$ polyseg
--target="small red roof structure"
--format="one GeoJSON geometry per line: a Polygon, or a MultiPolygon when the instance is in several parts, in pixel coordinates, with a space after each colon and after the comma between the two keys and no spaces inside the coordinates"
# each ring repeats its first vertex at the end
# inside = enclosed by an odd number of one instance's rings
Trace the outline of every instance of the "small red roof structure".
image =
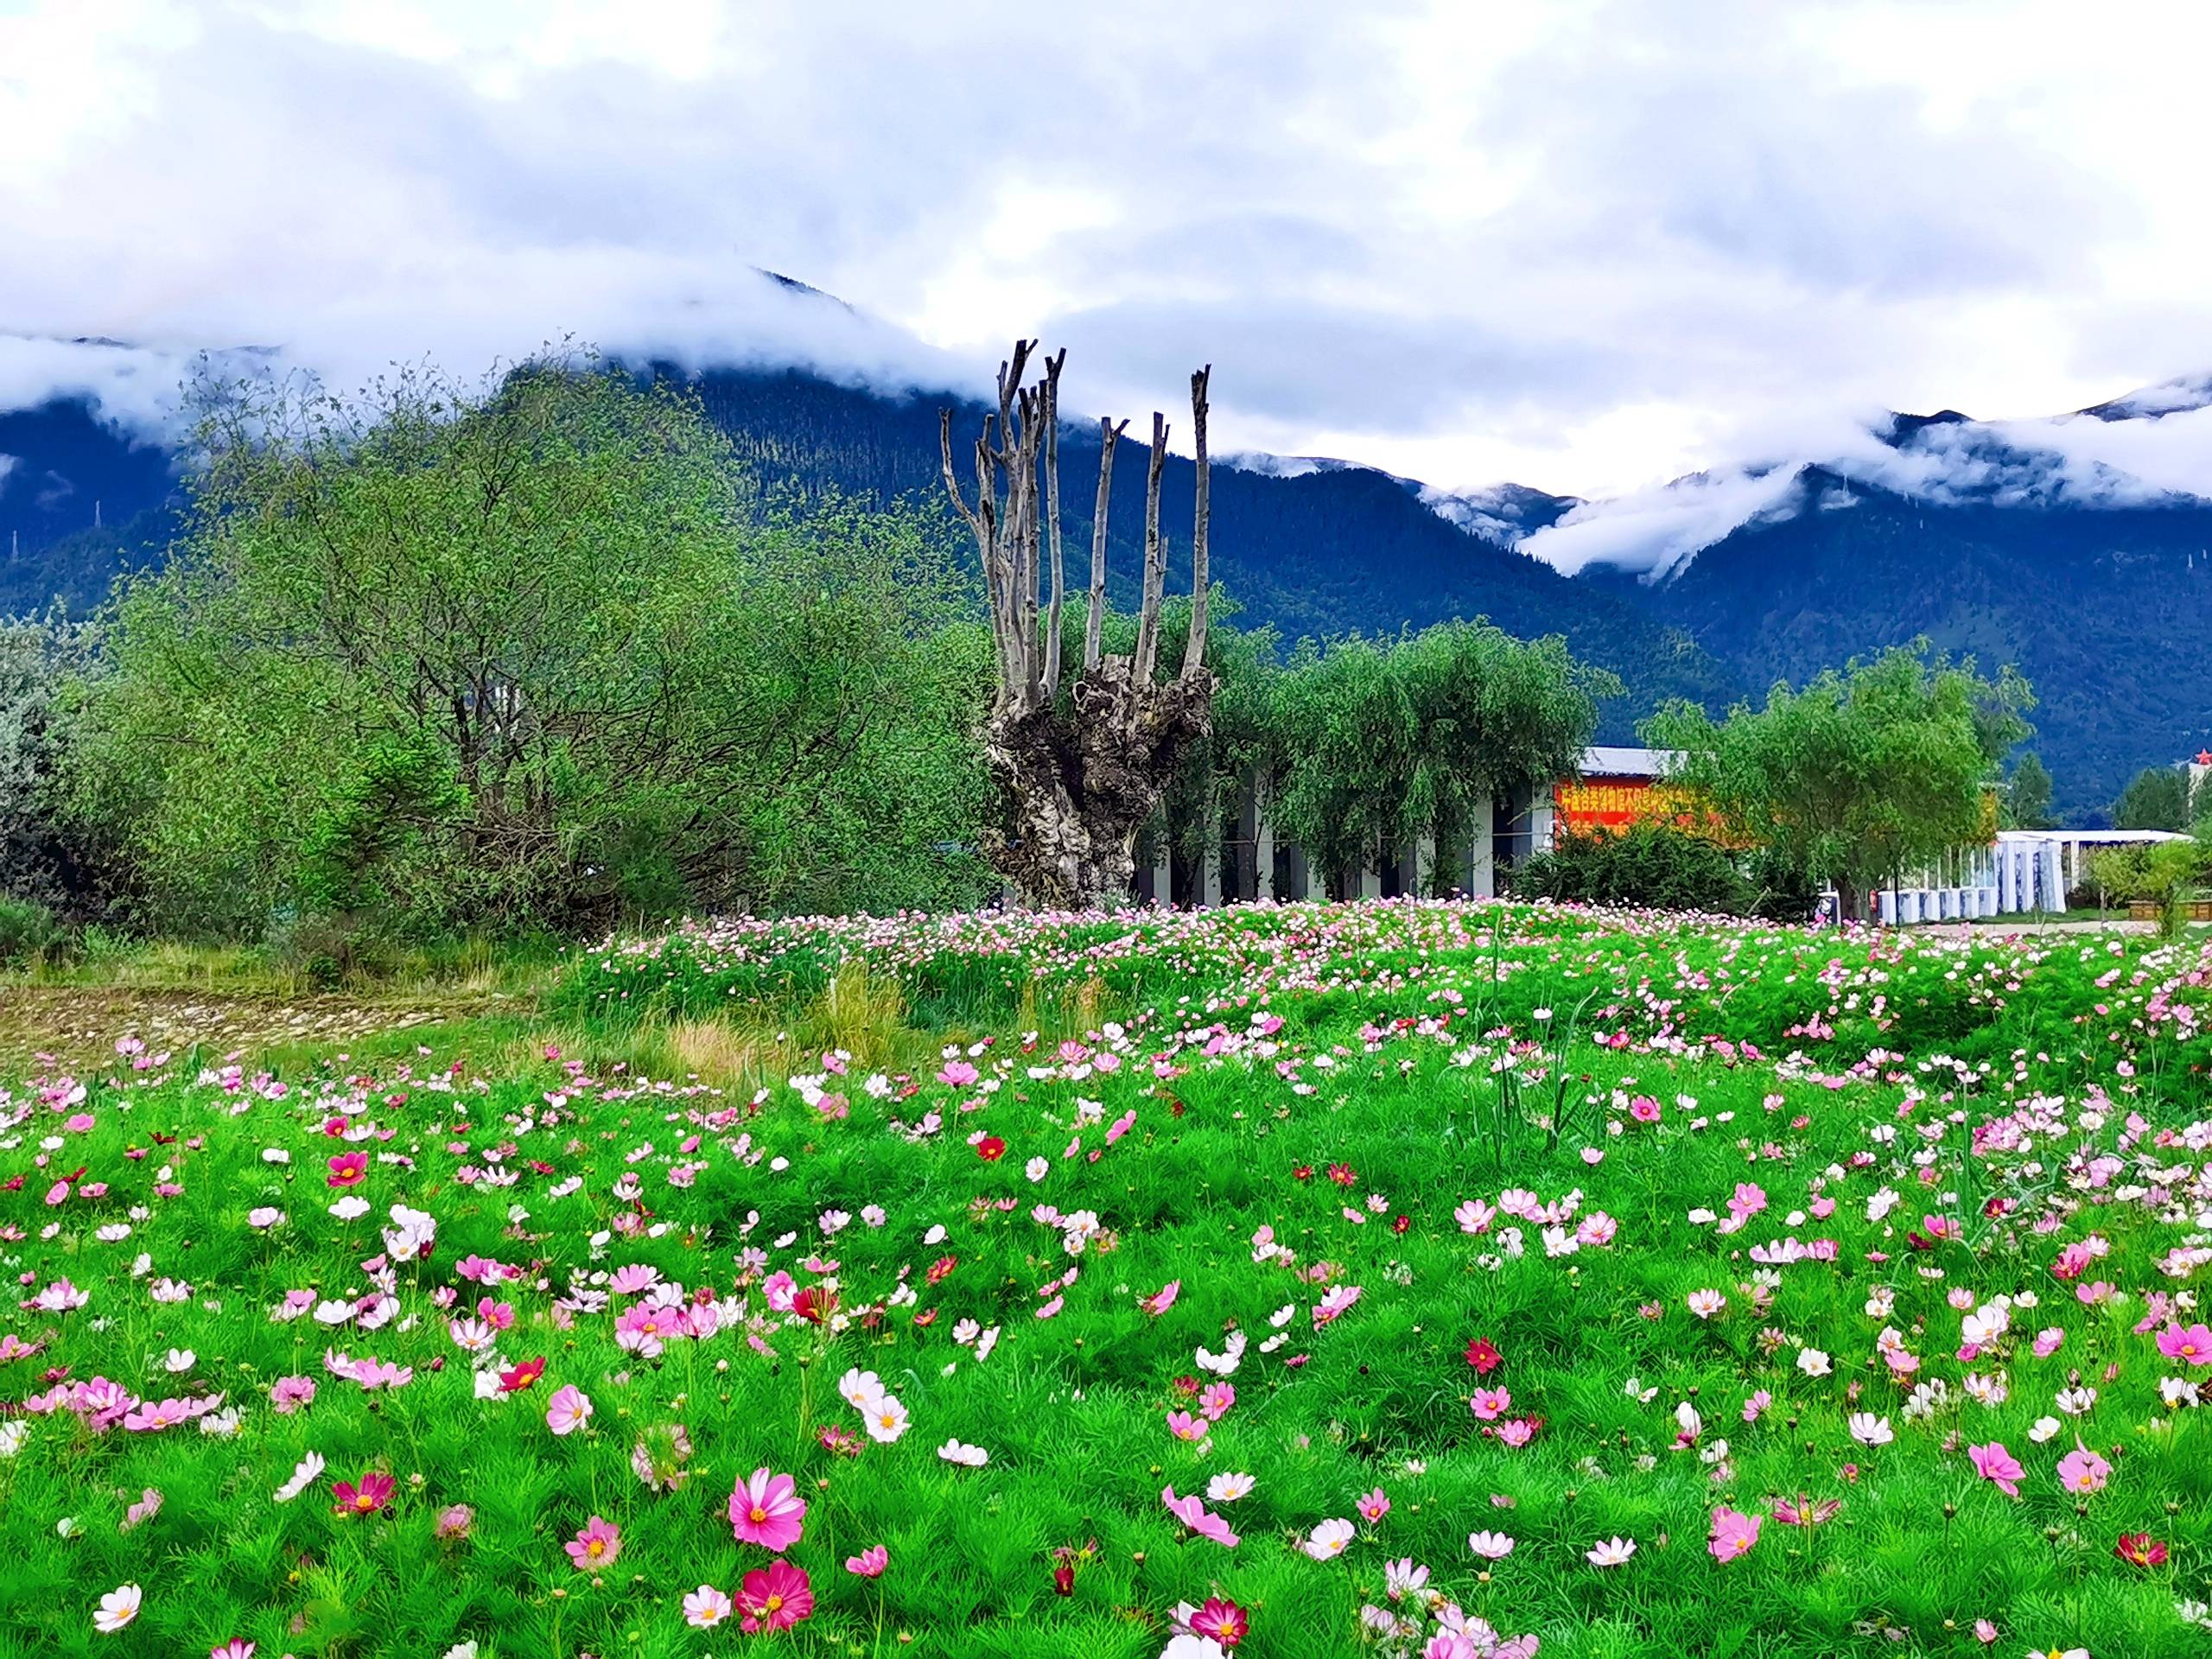
{"type": "Polygon", "coordinates": [[[2195,757],[2195,765],[2212,766],[2212,750],[2200,750],[2195,757]]]}

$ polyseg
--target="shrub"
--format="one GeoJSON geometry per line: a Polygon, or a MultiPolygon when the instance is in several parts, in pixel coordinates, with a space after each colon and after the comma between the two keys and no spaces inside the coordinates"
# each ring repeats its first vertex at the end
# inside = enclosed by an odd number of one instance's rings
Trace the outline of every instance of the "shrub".
{"type": "Polygon", "coordinates": [[[1749,914],[1759,895],[1747,881],[1733,853],[1713,842],[1669,824],[1637,823],[1621,831],[1559,832],[1550,850],[1532,856],[1508,874],[1514,896],[1733,914],[1749,914]]]}
{"type": "Polygon", "coordinates": [[[60,937],[60,930],[54,914],[37,902],[0,895],[0,963],[15,963],[54,944],[60,937]]]}

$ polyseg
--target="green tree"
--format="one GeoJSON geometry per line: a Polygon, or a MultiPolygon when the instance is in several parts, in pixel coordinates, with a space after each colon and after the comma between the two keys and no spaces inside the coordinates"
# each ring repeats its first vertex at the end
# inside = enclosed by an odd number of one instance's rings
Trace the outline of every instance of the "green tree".
{"type": "Polygon", "coordinates": [[[76,818],[111,836],[163,927],[248,934],[303,912],[360,912],[410,929],[599,926],[626,916],[744,902],[763,909],[938,903],[976,891],[971,844],[982,785],[969,738],[990,668],[967,584],[938,547],[939,528],[912,512],[864,512],[830,499],[800,512],[760,498],[690,397],[578,360],[535,362],[476,391],[409,372],[345,402],[294,382],[199,388],[199,457],[188,531],[163,569],[128,582],[109,618],[108,672],[81,685],[68,788],[76,818]]]}
{"type": "Polygon", "coordinates": [[[2145,767],[2129,782],[2112,810],[2115,826],[2121,829],[2180,831],[2190,828],[2190,804],[2187,772],[2178,766],[2145,767]]]}
{"type": "Polygon", "coordinates": [[[2002,798],[2004,826],[2021,830],[2049,829],[2055,824],[2050,811],[2053,781],[2038,756],[2031,752],[2023,755],[2015,766],[2002,798]]]}
{"type": "Polygon", "coordinates": [[[1820,675],[1799,691],[1777,683],[1760,710],[1739,704],[1724,722],[1687,703],[1671,703],[1644,723],[1647,741],[1681,753],[1678,780],[1697,794],[1733,838],[1779,853],[1815,877],[1834,882],[1847,917],[1862,914],[1864,896],[1878,883],[1984,837],[1989,827],[1985,795],[1999,758],[2028,733],[2024,711],[2033,704],[2027,684],[2008,669],[1993,682],[1979,678],[1971,664],[1930,654],[1925,641],[1820,675]]]}
{"type": "Polygon", "coordinates": [[[1433,887],[1446,885],[1482,802],[1571,775],[1597,726],[1597,702],[1621,690],[1613,676],[1574,661],[1558,636],[1522,643],[1481,620],[1444,624],[1389,641],[1356,637],[1322,646],[1304,643],[1275,684],[1271,720],[1276,758],[1274,812],[1280,833],[1298,842],[1315,870],[1334,881],[1371,855],[1401,848],[1419,835],[1433,836],[1438,853],[1432,868],[1421,874],[1433,887]]]}

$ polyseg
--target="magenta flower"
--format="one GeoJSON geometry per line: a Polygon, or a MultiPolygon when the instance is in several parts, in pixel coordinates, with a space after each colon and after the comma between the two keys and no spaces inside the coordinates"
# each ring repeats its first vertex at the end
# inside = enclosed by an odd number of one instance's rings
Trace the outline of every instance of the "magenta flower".
{"type": "MultiPolygon", "coordinates": [[[[728,1504],[728,1516],[738,1541],[754,1543],[779,1554],[800,1540],[807,1505],[797,1494],[795,1482],[790,1474],[773,1474],[764,1466],[734,1488],[728,1504]]],[[[747,1576],[748,1585],[756,1574],[747,1576]]]]}
{"type": "Polygon", "coordinates": [[[2173,1325],[2160,1332],[2157,1338],[2158,1350],[2166,1357],[2195,1365],[2212,1365],[2212,1328],[2201,1321],[2186,1328],[2173,1325]]]}
{"type": "Polygon", "coordinates": [[[1361,1516],[1370,1526],[1376,1524],[1389,1512],[1391,1505],[1383,1490],[1378,1486],[1370,1492],[1355,1499],[1355,1507],[1361,1516]]]}
{"type": "Polygon", "coordinates": [[[884,1546],[877,1545],[846,1560],[843,1566],[848,1572],[858,1576],[872,1579],[880,1577],[887,1568],[887,1551],[884,1546]]]}
{"type": "Polygon", "coordinates": [[[745,1574],[737,1599],[743,1629],[748,1632],[782,1630],[810,1617],[814,1600],[807,1573],[779,1558],[763,1568],[745,1574]]]}
{"type": "Polygon", "coordinates": [[[612,1566],[620,1554],[620,1529],[594,1513],[573,1541],[563,1548],[578,1570],[591,1572],[612,1566]]]}
{"type": "Polygon", "coordinates": [[[1983,1446],[1968,1446],[1968,1455],[1979,1474],[1992,1482],[2008,1496],[2017,1499],[2020,1495],[2018,1483],[2024,1476],[2024,1469],[2000,1441],[1983,1446]]]}
{"type": "Polygon", "coordinates": [[[397,1487],[392,1475],[372,1470],[362,1476],[358,1484],[344,1481],[335,1482],[333,1488],[337,1512],[349,1514],[372,1514],[382,1510],[389,1503],[397,1487]]]}

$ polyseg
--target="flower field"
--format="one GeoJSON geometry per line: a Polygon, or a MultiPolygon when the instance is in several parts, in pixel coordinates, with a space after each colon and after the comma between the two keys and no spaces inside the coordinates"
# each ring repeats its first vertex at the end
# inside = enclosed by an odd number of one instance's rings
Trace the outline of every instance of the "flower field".
{"type": "Polygon", "coordinates": [[[2212,1332],[2201,1298],[2212,1250],[2212,950],[2097,936],[1858,935],[1499,905],[1388,902],[1133,918],[918,918],[706,925],[583,954],[567,969],[526,1051],[461,1025],[284,1065],[123,1046],[97,1072],[33,1077],[0,1101],[0,1239],[16,1287],[0,1322],[0,1655],[632,1656],[770,1654],[1173,1659],[2005,1654],[2153,1659],[2212,1652],[2212,1332]],[[664,1065],[669,1030],[719,1021],[767,1035],[777,1065],[716,1079],[664,1065]],[[817,1043],[851,1001],[896,1012],[817,1043]]]}

